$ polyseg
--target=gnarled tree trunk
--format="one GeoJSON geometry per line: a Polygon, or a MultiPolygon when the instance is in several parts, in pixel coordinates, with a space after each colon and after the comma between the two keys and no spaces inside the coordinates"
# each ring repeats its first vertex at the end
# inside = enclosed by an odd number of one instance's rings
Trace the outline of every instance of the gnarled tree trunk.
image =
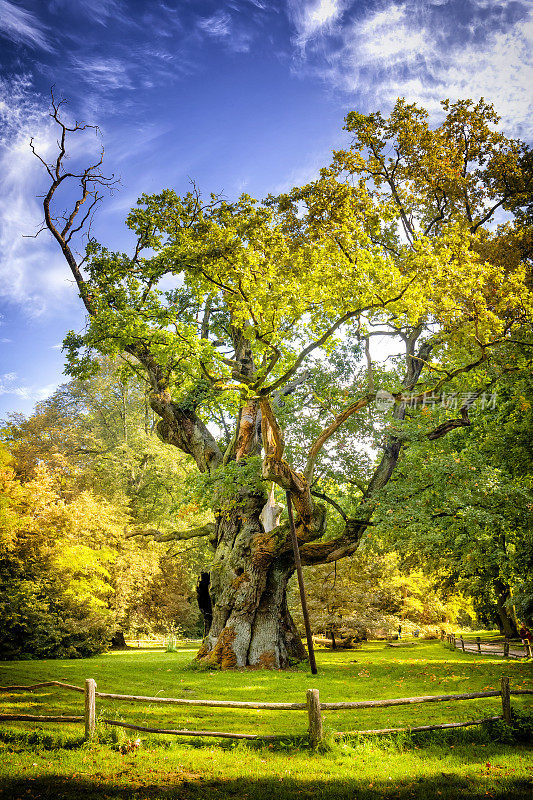
{"type": "Polygon", "coordinates": [[[218,518],[216,528],[216,551],[210,575],[210,592],[213,615],[211,626],[198,654],[197,659],[223,668],[253,666],[272,668],[282,668],[307,656],[287,607],[286,594],[287,583],[294,570],[293,556],[284,548],[277,552],[276,541],[278,537],[265,530],[260,517],[267,501],[266,494],[241,493],[236,499],[235,507],[218,518]]]}

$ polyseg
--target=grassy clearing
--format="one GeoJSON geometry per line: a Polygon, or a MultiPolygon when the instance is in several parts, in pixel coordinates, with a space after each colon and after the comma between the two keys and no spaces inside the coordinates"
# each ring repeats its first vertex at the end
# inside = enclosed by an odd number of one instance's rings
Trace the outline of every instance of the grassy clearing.
{"type": "MultiPolygon", "coordinates": [[[[6,798],[77,797],[121,798],[277,798],[430,797],[441,798],[478,797],[525,798],[533,792],[532,748],[490,741],[488,731],[478,728],[414,736],[345,739],[334,744],[328,753],[312,753],[306,744],[307,712],[212,709],[96,701],[99,716],[121,716],[124,720],[154,726],[272,734],[281,737],[272,745],[233,743],[210,739],[186,740],[144,735],[139,749],[123,755],[118,751],[120,735],[134,739],[138,734],[99,729],[100,741],[92,745],[81,745],[82,725],[47,725],[36,731],[31,723],[4,724],[0,742],[0,774],[6,798]]],[[[184,645],[175,653],[146,649],[114,653],[87,660],[9,662],[0,665],[0,685],[33,683],[53,678],[80,685],[86,677],[95,677],[100,691],[177,697],[304,702],[306,688],[318,687],[323,702],[466,692],[499,687],[500,675],[510,675],[512,688],[533,688],[532,665],[447,650],[441,642],[405,641],[404,646],[392,648],[374,641],[355,651],[318,651],[319,676],[312,677],[304,667],[277,673],[260,670],[225,673],[190,669],[194,647],[184,645]]],[[[500,713],[499,698],[485,700],[339,712],[324,712],[326,730],[337,731],[427,724],[472,719],[500,713]]],[[[83,696],[50,687],[35,693],[3,694],[0,700],[6,713],[81,713],[83,696]]],[[[513,707],[531,707],[531,697],[515,697],[513,707]]]]}

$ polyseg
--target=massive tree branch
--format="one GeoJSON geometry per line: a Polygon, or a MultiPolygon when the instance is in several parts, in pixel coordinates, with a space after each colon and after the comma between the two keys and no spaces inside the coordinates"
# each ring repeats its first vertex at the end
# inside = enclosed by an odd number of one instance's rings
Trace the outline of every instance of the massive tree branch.
{"type": "Polygon", "coordinates": [[[259,402],[255,399],[251,399],[246,402],[240,413],[236,446],[236,460],[238,461],[248,456],[258,453],[260,449],[260,439],[258,435],[258,428],[259,422],[258,418],[259,412],[259,402]]]}
{"type": "Polygon", "coordinates": [[[427,434],[426,435],[429,440],[435,440],[445,435],[451,431],[461,427],[466,427],[471,425],[468,413],[468,406],[464,406],[460,408],[461,417],[459,418],[451,419],[446,421],[438,426],[432,431],[427,434]]]}
{"type": "MultiPolygon", "coordinates": [[[[402,443],[398,437],[390,436],[385,441],[383,455],[368,485],[361,504],[369,508],[373,505],[369,500],[387,484],[396,466],[401,451],[402,443]]],[[[418,325],[405,339],[406,345],[406,371],[403,383],[405,389],[409,390],[413,389],[420,377],[425,362],[432,350],[433,344],[430,340],[423,342],[415,355],[416,343],[422,332],[422,325],[418,325]]],[[[405,419],[408,398],[401,397],[397,398],[393,411],[393,417],[400,422],[405,419]]]]}
{"type": "Polygon", "coordinates": [[[204,525],[183,531],[162,532],[156,529],[150,528],[136,528],[132,531],[127,533],[125,538],[142,537],[149,537],[158,542],[183,541],[194,538],[203,537],[213,538],[215,534],[216,528],[215,523],[208,523],[204,525]]]}
{"type": "Polygon", "coordinates": [[[262,417],[262,424],[261,428],[262,432],[264,450],[267,457],[271,457],[279,460],[282,458],[284,449],[284,440],[282,431],[274,415],[269,399],[265,397],[261,397],[260,402],[262,417]]]}
{"type": "Polygon", "coordinates": [[[286,491],[290,491],[296,509],[304,525],[312,527],[314,518],[314,506],[311,496],[309,483],[305,476],[295,471],[283,458],[284,442],[282,432],[273,412],[269,399],[262,396],[260,400],[262,416],[261,426],[264,450],[264,455],[262,467],[262,475],[264,479],[271,480],[286,491]]]}
{"type": "Polygon", "coordinates": [[[311,565],[325,563],[330,563],[341,559],[353,554],[357,549],[362,536],[370,523],[369,521],[352,519],[348,518],[345,523],[345,527],[343,533],[336,539],[324,542],[322,541],[315,541],[304,543],[300,549],[301,560],[303,565],[311,565]]]}

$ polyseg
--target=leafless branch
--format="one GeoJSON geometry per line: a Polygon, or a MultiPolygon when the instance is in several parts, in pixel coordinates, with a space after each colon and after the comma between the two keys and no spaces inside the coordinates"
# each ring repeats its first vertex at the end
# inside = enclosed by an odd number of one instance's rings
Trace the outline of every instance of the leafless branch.
{"type": "Polygon", "coordinates": [[[106,176],[102,173],[100,168],[103,162],[103,147],[97,161],[78,172],[67,171],[64,164],[68,158],[67,145],[68,135],[91,129],[98,133],[97,126],[76,122],[70,126],[65,123],[60,114],[60,110],[65,101],[55,99],[52,88],[51,95],[52,110],[50,115],[59,129],[59,136],[57,140],[57,155],[53,163],[48,163],[36,150],[33,137],[30,141],[30,147],[34,155],[44,166],[51,180],[50,187],[43,197],[44,225],[37,234],[46,227],[57,241],[76,281],[81,297],[87,310],[91,315],[94,311],[80,267],[85,259],[80,262],[69,246],[73,235],[80,232],[90,221],[95,208],[101,197],[97,187],[112,190],[118,182],[114,175],[106,176]],[[63,215],[56,215],[52,210],[52,204],[58,190],[65,182],[78,182],[79,194],[70,212],[63,215]],[[79,218],[81,207],[90,199],[88,211],[79,218]],[[60,219],[65,222],[64,227],[59,225],[60,219]]]}

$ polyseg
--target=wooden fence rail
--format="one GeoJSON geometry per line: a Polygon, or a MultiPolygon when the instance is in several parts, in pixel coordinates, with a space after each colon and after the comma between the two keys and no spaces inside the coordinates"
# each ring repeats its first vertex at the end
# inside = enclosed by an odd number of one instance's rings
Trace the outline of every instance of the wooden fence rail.
{"type": "MultiPolygon", "coordinates": [[[[483,698],[502,697],[502,715],[468,721],[425,726],[337,732],[337,736],[360,734],[384,734],[405,731],[425,731],[454,728],[480,724],[488,720],[501,719],[511,723],[511,695],[533,695],[533,689],[510,690],[509,677],[502,677],[500,690],[458,694],[436,695],[364,701],[321,703],[318,689],[307,689],[306,703],[268,703],[248,701],[200,700],[128,695],[97,692],[95,679],[87,679],[84,687],[53,681],[24,686],[19,685],[0,687],[0,692],[27,691],[53,686],[68,690],[84,693],[85,711],[83,716],[62,716],[18,714],[0,714],[1,721],[70,722],[85,722],[85,739],[89,741],[94,738],[96,730],[96,699],[206,707],[240,709],[265,709],[277,711],[303,711],[307,709],[309,722],[309,738],[312,746],[317,747],[323,739],[322,711],[353,709],[379,708],[426,703],[463,701],[483,698]]],[[[276,739],[276,736],[227,732],[153,728],[101,717],[105,724],[145,732],[186,736],[202,736],[238,739],[276,739]]]]}
{"type": "Polygon", "coordinates": [[[515,653],[510,650],[512,645],[509,639],[505,639],[502,645],[502,649],[498,650],[495,646],[488,643],[482,643],[480,637],[476,637],[475,642],[465,640],[461,634],[459,637],[454,633],[448,634],[441,630],[441,640],[446,642],[454,649],[458,649],[459,645],[463,652],[468,652],[495,656],[510,659],[533,658],[533,646],[531,642],[526,642],[519,645],[514,645],[515,653]],[[482,645],[486,645],[485,649],[482,649],[482,645]],[[523,652],[515,652],[519,650],[523,652]]]}

